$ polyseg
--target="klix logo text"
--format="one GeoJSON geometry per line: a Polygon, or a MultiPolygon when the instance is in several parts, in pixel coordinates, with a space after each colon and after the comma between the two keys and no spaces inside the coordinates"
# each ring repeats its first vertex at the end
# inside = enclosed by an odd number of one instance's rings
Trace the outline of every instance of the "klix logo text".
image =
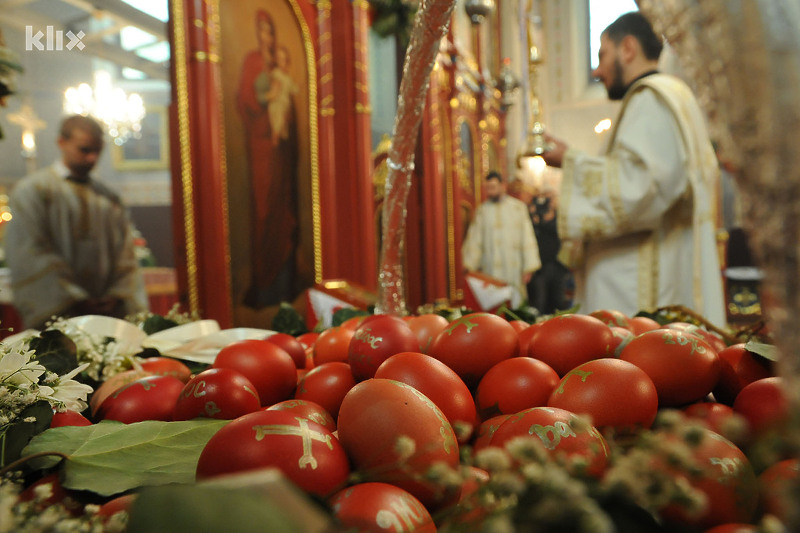
{"type": "Polygon", "coordinates": [[[25,50],[30,51],[35,48],[41,51],[45,50],[52,51],[72,50],[75,48],[82,51],[86,46],[81,40],[85,35],[84,31],[80,31],[76,34],[71,31],[67,31],[66,34],[61,30],[55,30],[52,25],[47,25],[44,34],[40,29],[34,33],[32,26],[26,26],[25,50]]]}

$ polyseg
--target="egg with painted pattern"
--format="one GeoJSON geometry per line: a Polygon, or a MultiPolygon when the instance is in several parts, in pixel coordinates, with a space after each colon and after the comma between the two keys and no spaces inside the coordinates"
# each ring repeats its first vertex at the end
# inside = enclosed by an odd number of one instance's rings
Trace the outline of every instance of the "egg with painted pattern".
{"type": "Polygon", "coordinates": [[[261,410],[240,417],[228,423],[213,435],[201,452],[196,469],[196,477],[198,481],[223,475],[272,467],[279,470],[301,489],[318,496],[327,497],[344,487],[350,472],[349,464],[345,451],[331,431],[316,423],[286,410],[261,410]]]}
{"type": "Polygon", "coordinates": [[[609,449],[606,441],[597,429],[571,412],[563,409],[548,407],[534,407],[509,416],[500,425],[491,437],[490,446],[504,447],[515,438],[534,439],[543,445],[548,454],[557,459],[563,460],[570,470],[584,471],[594,476],[602,476],[608,462],[609,449]]]}
{"type": "Polygon", "coordinates": [[[339,439],[359,475],[363,480],[389,483],[408,491],[422,502],[429,511],[457,500],[458,493],[434,480],[426,479],[426,475],[437,462],[455,469],[459,463],[459,448],[454,431],[443,413],[428,397],[409,385],[390,379],[372,378],[355,385],[342,400],[337,423],[339,439]]]}
{"type": "Polygon", "coordinates": [[[337,521],[344,529],[367,533],[373,532],[377,533],[389,531],[396,533],[414,532],[419,533],[435,533],[437,529],[432,517],[420,501],[408,492],[391,484],[376,482],[365,482],[348,487],[338,492],[330,499],[329,504],[337,521]]]}

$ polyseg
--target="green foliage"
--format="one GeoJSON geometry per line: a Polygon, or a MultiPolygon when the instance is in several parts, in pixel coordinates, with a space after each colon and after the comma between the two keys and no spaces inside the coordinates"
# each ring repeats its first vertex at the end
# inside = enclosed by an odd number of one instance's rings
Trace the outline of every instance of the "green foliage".
{"type": "Polygon", "coordinates": [[[53,410],[48,401],[40,400],[23,409],[15,420],[5,425],[0,428],[0,468],[20,458],[23,450],[35,435],[40,434],[48,428],[53,416],[53,410]]]}
{"type": "MultiPolygon", "coordinates": [[[[130,424],[106,421],[89,426],[68,426],[49,429],[34,437],[23,451],[23,456],[44,452],[59,452],[68,456],[63,466],[63,487],[75,490],[88,490],[104,496],[110,496],[139,487],[194,482],[197,462],[204,447],[213,434],[226,424],[228,420],[196,419],[191,421],[171,422],[147,421],[130,424]]],[[[47,458],[29,462],[33,468],[51,468],[57,460],[47,458]]]]}
{"type": "Polygon", "coordinates": [[[517,308],[511,309],[504,305],[495,313],[509,321],[520,320],[530,324],[535,323],[541,315],[539,311],[535,307],[525,304],[517,308]]]}
{"type": "Polygon", "coordinates": [[[148,335],[150,335],[179,325],[178,323],[159,315],[153,315],[147,316],[142,325],[143,331],[148,335]]]}
{"type": "Polygon", "coordinates": [[[62,376],[78,366],[77,349],[76,344],[67,336],[60,331],[55,329],[51,329],[41,332],[38,337],[31,338],[30,347],[36,354],[36,361],[50,371],[62,376]]]}
{"type": "Polygon", "coordinates": [[[372,26],[372,30],[381,37],[397,36],[396,37],[402,49],[406,48],[409,42],[414,19],[418,8],[414,3],[407,0],[368,0],[374,12],[372,26]]]}
{"type": "Polygon", "coordinates": [[[290,304],[286,302],[282,302],[276,315],[273,320],[271,327],[274,331],[288,334],[293,336],[297,336],[307,332],[305,322],[301,314],[290,304]]]}
{"type": "Polygon", "coordinates": [[[338,327],[343,323],[351,318],[359,316],[368,316],[372,313],[366,310],[350,307],[346,307],[337,310],[333,313],[332,317],[332,321],[331,325],[334,327],[338,327]]]}

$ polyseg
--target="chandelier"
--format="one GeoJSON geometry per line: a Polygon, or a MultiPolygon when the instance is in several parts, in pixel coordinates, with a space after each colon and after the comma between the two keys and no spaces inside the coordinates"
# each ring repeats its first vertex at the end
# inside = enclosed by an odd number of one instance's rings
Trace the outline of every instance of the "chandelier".
{"type": "Polygon", "coordinates": [[[110,74],[105,71],[96,71],[94,77],[94,88],[83,82],[77,87],[70,87],[65,91],[63,108],[66,114],[78,114],[86,116],[91,116],[103,124],[116,145],[120,146],[132,137],[137,139],[141,137],[141,122],[145,115],[144,103],[140,95],[136,93],[126,94],[123,89],[113,87],[110,74]]]}

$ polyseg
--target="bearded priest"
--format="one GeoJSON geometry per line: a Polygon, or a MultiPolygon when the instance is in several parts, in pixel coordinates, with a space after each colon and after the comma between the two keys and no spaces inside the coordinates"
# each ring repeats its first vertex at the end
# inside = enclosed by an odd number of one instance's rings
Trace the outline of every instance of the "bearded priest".
{"type": "Polygon", "coordinates": [[[605,155],[598,158],[568,147],[563,141],[548,137],[551,148],[542,155],[549,165],[563,168],[558,225],[561,238],[583,241],[583,260],[576,269],[576,301],[584,314],[601,308],[618,310],[628,314],[668,305],[683,305],[701,314],[714,325],[726,324],[722,279],[716,245],[714,192],[719,178],[719,167],[700,107],[688,86],[682,80],[656,70],[663,45],[647,19],[638,11],[622,15],[601,33],[598,67],[591,73],[605,85],[609,99],[623,101],[605,155]]]}

